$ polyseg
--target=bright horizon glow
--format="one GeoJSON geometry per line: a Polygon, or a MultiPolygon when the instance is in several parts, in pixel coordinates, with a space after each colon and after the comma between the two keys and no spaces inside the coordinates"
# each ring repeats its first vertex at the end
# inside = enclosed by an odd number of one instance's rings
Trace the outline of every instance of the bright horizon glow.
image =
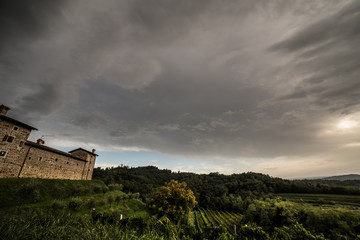
{"type": "Polygon", "coordinates": [[[351,129],[358,126],[358,122],[348,118],[346,118],[341,120],[340,120],[336,126],[338,129],[345,130],[351,129]]]}

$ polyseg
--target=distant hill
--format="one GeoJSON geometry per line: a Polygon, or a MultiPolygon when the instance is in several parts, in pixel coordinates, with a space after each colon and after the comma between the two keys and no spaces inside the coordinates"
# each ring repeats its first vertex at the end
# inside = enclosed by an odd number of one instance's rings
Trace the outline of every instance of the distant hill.
{"type": "Polygon", "coordinates": [[[322,180],[335,180],[339,181],[354,180],[360,180],[360,174],[346,174],[348,175],[344,175],[334,176],[322,178],[322,180]]]}

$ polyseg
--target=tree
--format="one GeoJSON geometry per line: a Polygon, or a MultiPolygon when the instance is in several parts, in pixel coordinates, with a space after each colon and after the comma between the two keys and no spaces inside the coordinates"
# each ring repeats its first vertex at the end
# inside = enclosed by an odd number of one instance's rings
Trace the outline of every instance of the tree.
{"type": "Polygon", "coordinates": [[[166,214],[172,219],[177,220],[181,219],[184,215],[194,208],[197,203],[196,199],[192,190],[188,188],[186,183],[184,182],[179,183],[179,182],[175,180],[171,180],[171,181],[160,187],[156,189],[158,190],[153,194],[152,202],[158,207],[162,208],[165,214],[166,214]]]}

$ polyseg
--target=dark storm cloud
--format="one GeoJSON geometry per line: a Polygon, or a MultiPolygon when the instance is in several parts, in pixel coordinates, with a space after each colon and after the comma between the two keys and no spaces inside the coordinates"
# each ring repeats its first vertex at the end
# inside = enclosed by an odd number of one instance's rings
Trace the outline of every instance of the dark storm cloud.
{"type": "Polygon", "coordinates": [[[299,30],[292,36],[274,45],[271,49],[286,54],[294,53],[296,59],[290,66],[303,80],[296,87],[292,93],[284,97],[284,99],[296,99],[308,97],[313,99],[315,103],[327,108],[331,111],[347,110],[359,104],[358,97],[360,93],[360,87],[358,77],[360,74],[360,49],[357,47],[360,43],[360,1],[353,1],[335,13],[307,26],[299,30]]]}
{"type": "Polygon", "coordinates": [[[25,96],[21,100],[21,104],[17,110],[20,112],[34,116],[39,115],[46,115],[52,112],[61,104],[61,100],[58,95],[57,89],[57,85],[54,83],[42,83],[35,88],[39,88],[35,92],[25,96]]]}
{"type": "Polygon", "coordinates": [[[20,44],[20,48],[23,41],[32,41],[42,36],[46,36],[50,27],[47,23],[61,14],[62,7],[66,1],[64,0],[57,1],[37,0],[32,1],[22,0],[11,1],[3,0],[0,3],[0,32],[1,36],[0,45],[0,51],[5,51],[7,47],[10,47],[14,45],[20,44]]]}
{"type": "Polygon", "coordinates": [[[0,40],[0,72],[1,82],[4,87],[0,88],[0,101],[13,107],[13,112],[21,119],[32,119],[36,126],[58,136],[82,142],[96,141],[99,146],[117,146],[144,149],[171,154],[205,156],[220,156],[225,158],[250,157],[273,158],[281,156],[305,156],[324,151],[339,141],[325,141],[320,137],[324,123],[334,119],[340,114],[355,112],[359,90],[358,78],[359,74],[359,3],[355,1],[315,1],[311,0],[237,1],[233,0],[219,1],[192,0],[176,1],[93,1],[21,1],[2,1],[0,11],[0,31],[3,36],[0,40]]]}
{"type": "Polygon", "coordinates": [[[75,119],[71,122],[76,126],[77,126],[89,129],[90,128],[98,127],[99,125],[103,125],[107,123],[107,121],[106,117],[102,114],[98,112],[78,112],[75,117],[75,119]]]}
{"type": "MultiPolygon", "coordinates": [[[[276,50],[296,51],[301,49],[313,47],[318,48],[322,46],[322,44],[333,43],[337,43],[341,41],[352,42],[360,33],[360,29],[359,24],[360,18],[359,14],[360,8],[360,3],[357,1],[353,1],[346,6],[341,9],[336,13],[306,27],[295,34],[290,38],[283,41],[271,47],[276,50]]],[[[331,47],[330,45],[326,45],[326,47],[331,47]]]]}

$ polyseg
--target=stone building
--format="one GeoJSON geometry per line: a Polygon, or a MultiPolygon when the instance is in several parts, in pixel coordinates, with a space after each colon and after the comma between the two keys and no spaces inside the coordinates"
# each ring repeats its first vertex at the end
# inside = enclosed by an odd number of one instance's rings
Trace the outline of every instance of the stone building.
{"type": "Polygon", "coordinates": [[[75,149],[67,153],[44,145],[44,141],[40,139],[35,142],[29,141],[28,138],[32,130],[37,130],[36,128],[9,117],[5,116],[10,108],[4,105],[0,105],[0,178],[12,177],[27,178],[45,178],[62,179],[85,180],[91,180],[93,172],[96,157],[95,150],[90,151],[80,148],[75,149]]]}

